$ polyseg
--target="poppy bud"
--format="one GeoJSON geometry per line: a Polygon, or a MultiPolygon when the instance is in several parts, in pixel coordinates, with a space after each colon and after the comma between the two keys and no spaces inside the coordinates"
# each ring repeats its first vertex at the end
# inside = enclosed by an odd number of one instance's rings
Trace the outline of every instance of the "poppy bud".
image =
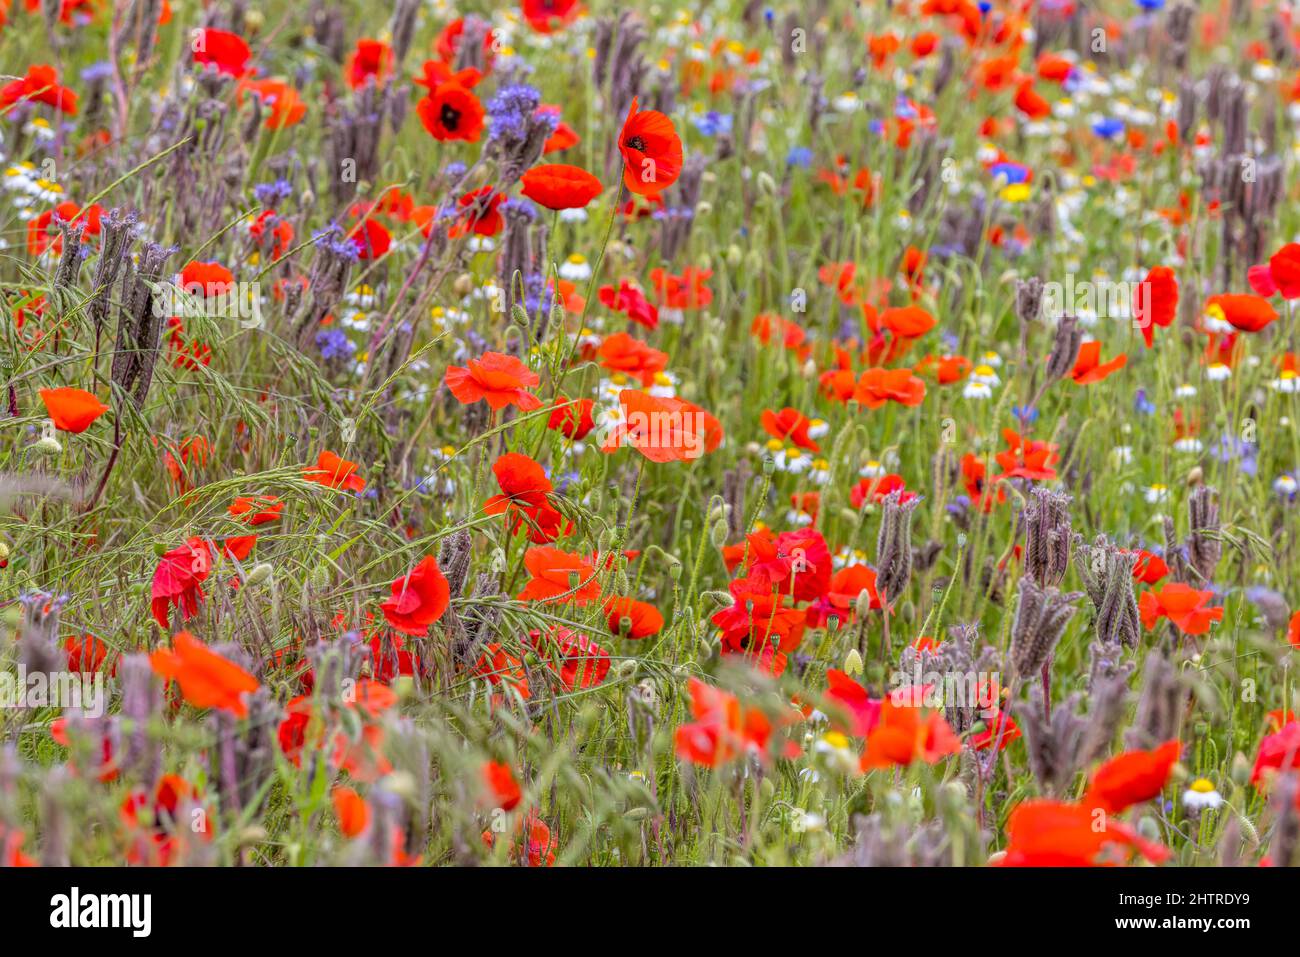
{"type": "Polygon", "coordinates": [[[456,295],[463,298],[471,294],[473,290],[474,284],[473,277],[468,273],[462,273],[456,279],[453,284],[453,290],[456,295]]]}
{"type": "Polygon", "coordinates": [[[1189,471],[1186,480],[1187,487],[1195,487],[1200,485],[1203,480],[1203,470],[1200,466],[1196,466],[1189,471]]]}
{"type": "Polygon", "coordinates": [[[728,247],[726,254],[726,260],[728,265],[734,269],[741,265],[743,258],[743,252],[739,247],[733,244],[728,247]]]}
{"type": "Polygon", "coordinates": [[[34,444],[35,450],[43,454],[50,455],[56,455],[62,451],[62,445],[52,436],[44,436],[34,444]]]}
{"type": "Polygon", "coordinates": [[[855,598],[855,613],[859,618],[863,618],[869,614],[871,606],[871,596],[869,590],[865,589],[855,598]]]}
{"type": "MultiPolygon", "coordinates": [[[[621,661],[616,669],[616,675],[620,680],[629,679],[636,674],[638,667],[638,661],[634,658],[629,658],[621,661]]],[[[627,622],[630,629],[630,619],[625,617],[620,620],[620,628],[623,622],[627,622]]]]}
{"type": "Polygon", "coordinates": [[[246,584],[251,585],[256,585],[268,581],[272,578],[274,570],[273,566],[268,562],[262,562],[254,566],[250,571],[246,579],[246,584]]]}
{"type": "Polygon", "coordinates": [[[845,657],[843,669],[846,674],[851,675],[857,675],[862,673],[863,667],[863,662],[859,652],[856,648],[852,648],[845,657]]]}

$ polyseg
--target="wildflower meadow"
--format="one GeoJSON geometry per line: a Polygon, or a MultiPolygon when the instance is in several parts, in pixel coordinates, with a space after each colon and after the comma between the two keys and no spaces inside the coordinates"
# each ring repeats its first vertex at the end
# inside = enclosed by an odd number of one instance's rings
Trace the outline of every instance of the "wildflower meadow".
{"type": "Polygon", "coordinates": [[[1287,0],[707,0],[691,4],[550,0],[0,0],[0,865],[52,867],[574,866],[1281,867],[1300,863],[1300,518],[1300,211],[1300,21],[1287,0]]]}

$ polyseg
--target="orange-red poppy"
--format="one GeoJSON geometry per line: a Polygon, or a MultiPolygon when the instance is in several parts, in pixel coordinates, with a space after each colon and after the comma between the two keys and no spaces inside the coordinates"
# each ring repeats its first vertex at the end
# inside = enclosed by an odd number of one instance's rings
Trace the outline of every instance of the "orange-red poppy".
{"type": "Polygon", "coordinates": [[[723,429],[717,419],[696,405],[681,399],[654,396],[638,390],[622,390],[619,397],[622,416],[602,450],[608,453],[630,445],[652,462],[691,461],[715,450],[723,440],[723,429]]]}
{"type": "Polygon", "coordinates": [[[82,433],[109,408],[98,400],[93,394],[81,389],[69,387],[63,387],[54,389],[41,389],[39,394],[55,427],[60,430],[76,434],[82,433]]]}
{"type": "Polygon", "coordinates": [[[601,193],[603,187],[596,177],[580,167],[564,164],[545,164],[533,168],[524,173],[521,179],[523,195],[551,210],[578,209],[586,206],[601,193]]]}
{"type": "Polygon", "coordinates": [[[635,96],[618,139],[618,146],[624,162],[624,183],[631,192],[646,196],[657,194],[677,180],[683,165],[682,145],[671,120],[661,112],[652,110],[638,111],[635,96]]]}
{"type": "Polygon", "coordinates": [[[1124,367],[1127,362],[1127,355],[1123,353],[1105,363],[1100,362],[1101,343],[1095,340],[1082,343],[1074,368],[1071,374],[1072,379],[1079,385],[1086,385],[1104,380],[1112,373],[1124,367]]]}
{"type": "Polygon", "coordinates": [[[1180,757],[1181,745],[1177,740],[1171,740],[1152,750],[1133,750],[1119,755],[1102,764],[1093,774],[1083,800],[1085,805],[1101,808],[1110,814],[1118,814],[1131,806],[1157,797],[1166,785],[1173,767],[1180,757]]]}
{"type": "Polygon", "coordinates": [[[517,357],[495,352],[489,352],[477,359],[469,359],[465,367],[451,366],[446,371],[444,381],[457,400],[468,405],[485,399],[494,412],[508,405],[514,405],[522,411],[530,411],[541,407],[541,400],[527,390],[539,384],[539,376],[517,357]]]}
{"type": "Polygon", "coordinates": [[[304,468],[303,473],[304,480],[336,489],[346,489],[356,492],[362,492],[366,485],[365,480],[355,474],[360,466],[356,463],[343,459],[331,451],[326,450],[320,453],[315,466],[304,468]]]}
{"type": "Polygon", "coordinates": [[[653,605],[627,597],[612,597],[607,600],[604,606],[608,628],[612,634],[632,639],[640,639],[655,635],[662,629],[664,622],[662,615],[653,605]]]}
{"type": "Polygon", "coordinates": [[[485,111],[477,96],[467,87],[458,82],[447,81],[434,86],[428,95],[420,99],[416,107],[417,114],[426,131],[438,141],[454,141],[477,142],[482,134],[485,111]]]}
{"type": "Polygon", "coordinates": [[[582,605],[599,598],[601,590],[594,565],[582,555],[547,546],[528,548],[524,557],[524,566],[532,577],[517,597],[523,601],[555,602],[564,601],[582,605]]]}
{"type": "Polygon", "coordinates": [[[1143,592],[1139,600],[1139,609],[1144,627],[1148,630],[1152,629],[1159,618],[1166,617],[1185,634],[1200,635],[1209,632],[1211,621],[1221,621],[1225,610],[1221,607],[1209,607],[1208,602],[1214,598],[1214,592],[1197,590],[1184,583],[1171,583],[1159,591],[1151,590],[1143,592]]]}
{"type": "Polygon", "coordinates": [[[885,369],[878,366],[864,370],[857,381],[852,399],[870,409],[876,409],[891,401],[907,406],[919,406],[924,399],[926,391],[924,381],[914,375],[910,369],[885,369]]]}
{"type": "Polygon", "coordinates": [[[214,708],[228,712],[239,719],[245,717],[248,711],[245,695],[257,690],[260,685],[256,678],[239,666],[211,650],[188,632],[181,631],[173,636],[172,649],[161,648],[150,654],[150,663],[153,671],[165,680],[176,680],[186,701],[199,708],[214,708]]]}
{"type": "Polygon", "coordinates": [[[194,41],[191,45],[194,61],[203,66],[215,66],[220,73],[238,78],[245,76],[251,69],[247,63],[252,54],[248,44],[238,35],[225,31],[209,28],[201,28],[195,32],[194,41]]]}
{"type": "Polygon", "coordinates": [[[430,626],[439,620],[448,609],[450,598],[449,585],[434,556],[430,555],[421,560],[411,572],[393,581],[391,585],[391,598],[383,602],[381,607],[386,620],[392,628],[404,634],[419,636],[426,635],[430,626]]]}
{"type": "Polygon", "coordinates": [[[958,753],[961,748],[960,741],[940,713],[909,706],[898,706],[886,695],[881,704],[879,721],[867,736],[866,748],[859,762],[862,770],[886,767],[905,767],[917,761],[932,765],[945,757],[958,753]]]}

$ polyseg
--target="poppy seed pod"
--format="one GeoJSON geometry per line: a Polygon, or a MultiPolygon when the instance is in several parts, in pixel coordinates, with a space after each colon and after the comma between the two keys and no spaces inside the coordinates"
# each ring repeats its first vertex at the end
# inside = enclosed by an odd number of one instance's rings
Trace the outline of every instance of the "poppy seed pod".
{"type": "Polygon", "coordinates": [[[1040,669],[1054,649],[1075,612],[1074,603],[1083,593],[1063,593],[1054,587],[1039,587],[1029,575],[1020,579],[1019,597],[1011,637],[1011,661],[1016,674],[1022,676],[1032,675],[1040,669]]]}
{"type": "Polygon", "coordinates": [[[1026,527],[1025,570],[1041,586],[1059,586],[1068,569],[1073,532],[1068,506],[1071,500],[1068,494],[1037,486],[1030,491],[1031,501],[1024,511],[1026,527]]]}
{"type": "Polygon", "coordinates": [[[883,512],[877,542],[877,591],[887,601],[898,597],[906,587],[911,575],[913,557],[911,543],[911,516],[921,498],[914,496],[903,502],[903,490],[897,489],[882,499],[883,512]]]}

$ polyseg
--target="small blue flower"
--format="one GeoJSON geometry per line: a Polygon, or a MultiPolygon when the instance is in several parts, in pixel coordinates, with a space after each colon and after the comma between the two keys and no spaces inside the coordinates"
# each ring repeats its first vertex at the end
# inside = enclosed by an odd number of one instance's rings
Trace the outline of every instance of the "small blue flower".
{"type": "Polygon", "coordinates": [[[733,126],[733,117],[729,114],[722,114],[711,110],[694,117],[693,122],[699,132],[706,136],[711,137],[730,134],[733,126]]]}
{"type": "Polygon", "coordinates": [[[813,159],[813,149],[803,146],[796,146],[791,148],[787,155],[786,162],[787,166],[803,168],[809,168],[813,159]]]}
{"type": "Polygon", "coordinates": [[[1092,126],[1092,130],[1094,134],[1104,139],[1111,139],[1123,134],[1125,130],[1125,124],[1117,118],[1111,117],[1105,117],[1096,121],[1092,126]]]}

